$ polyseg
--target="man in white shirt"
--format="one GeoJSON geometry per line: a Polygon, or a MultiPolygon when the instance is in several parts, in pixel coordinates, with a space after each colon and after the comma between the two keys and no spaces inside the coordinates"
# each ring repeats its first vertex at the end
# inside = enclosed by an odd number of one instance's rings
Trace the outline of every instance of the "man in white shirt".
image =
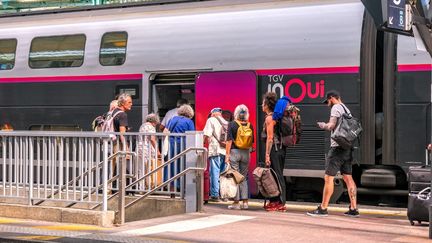
{"type": "Polygon", "coordinates": [[[213,108],[211,111],[211,116],[206,122],[205,126],[203,130],[204,134],[204,143],[209,145],[208,149],[209,153],[210,169],[210,201],[219,201],[219,176],[221,172],[225,170],[225,156],[226,152],[224,144],[226,141],[228,123],[222,116],[222,108],[213,108]]]}
{"type": "Polygon", "coordinates": [[[166,127],[169,121],[172,117],[177,116],[177,112],[179,107],[185,104],[189,104],[188,100],[182,98],[178,100],[177,101],[177,107],[168,111],[165,115],[161,123],[164,127],[166,127]]]}

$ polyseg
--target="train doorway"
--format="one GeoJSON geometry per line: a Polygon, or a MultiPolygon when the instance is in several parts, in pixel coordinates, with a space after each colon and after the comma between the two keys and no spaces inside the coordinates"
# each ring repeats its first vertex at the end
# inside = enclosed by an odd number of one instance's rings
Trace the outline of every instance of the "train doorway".
{"type": "Polygon", "coordinates": [[[156,74],[153,79],[151,85],[151,107],[150,111],[153,112],[158,113],[162,121],[168,111],[176,107],[177,101],[180,99],[186,99],[195,111],[195,81],[196,73],[173,73],[171,74],[156,74]]]}

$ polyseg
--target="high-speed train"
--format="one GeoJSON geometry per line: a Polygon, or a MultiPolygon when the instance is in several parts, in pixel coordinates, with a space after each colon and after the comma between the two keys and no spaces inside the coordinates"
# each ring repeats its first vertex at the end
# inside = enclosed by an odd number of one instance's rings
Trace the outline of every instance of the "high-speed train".
{"type": "MultiPolygon", "coordinates": [[[[132,130],[136,132],[148,112],[157,112],[163,117],[166,111],[174,107],[178,98],[186,98],[196,109],[195,123],[198,130],[203,128],[209,111],[216,106],[233,111],[238,104],[246,104],[251,112],[251,121],[256,130],[255,148],[250,165],[251,171],[261,158],[263,145],[259,137],[264,117],[260,106],[263,93],[273,91],[280,95],[288,95],[301,110],[304,130],[299,145],[288,149],[284,173],[289,180],[290,198],[300,199],[303,191],[310,189],[321,192],[325,156],[329,143],[329,134],[316,128],[316,122],[329,120],[329,108],[321,103],[326,91],[336,89],[341,93],[343,101],[361,121],[364,129],[359,148],[355,150],[354,177],[361,193],[385,195],[403,195],[406,191],[406,170],[411,164],[425,162],[425,145],[431,142],[431,59],[427,52],[417,50],[415,38],[378,31],[360,0],[279,1],[275,0],[217,0],[127,8],[117,8],[0,18],[0,123],[9,123],[17,130],[89,130],[92,119],[108,110],[109,102],[120,92],[132,93],[134,105],[129,115],[132,130]]],[[[336,180],[336,191],[343,192],[343,185],[336,180]]]]}

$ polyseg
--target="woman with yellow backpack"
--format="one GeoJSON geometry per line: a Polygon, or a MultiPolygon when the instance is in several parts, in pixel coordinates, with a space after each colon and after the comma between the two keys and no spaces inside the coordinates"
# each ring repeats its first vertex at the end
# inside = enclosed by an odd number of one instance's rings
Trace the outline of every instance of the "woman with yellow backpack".
{"type": "Polygon", "coordinates": [[[243,104],[236,106],[234,113],[234,120],[228,126],[228,136],[226,144],[226,153],[225,162],[233,169],[241,173],[246,179],[241,182],[238,186],[237,194],[232,205],[228,205],[228,209],[232,209],[236,210],[243,209],[248,209],[248,175],[250,156],[252,145],[254,141],[254,133],[253,128],[249,120],[249,109],[243,104]],[[243,203],[240,205],[240,200],[243,203]]]}

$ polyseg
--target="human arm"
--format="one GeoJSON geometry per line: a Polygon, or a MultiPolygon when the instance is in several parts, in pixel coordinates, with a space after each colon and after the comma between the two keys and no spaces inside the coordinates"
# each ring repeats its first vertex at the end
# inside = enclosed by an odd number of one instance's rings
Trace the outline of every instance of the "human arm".
{"type": "Polygon", "coordinates": [[[271,116],[267,116],[265,120],[266,136],[265,156],[265,162],[266,166],[270,166],[271,163],[270,156],[271,149],[273,145],[274,133],[274,129],[275,121],[273,120],[271,116]]]}
{"type": "Polygon", "coordinates": [[[232,144],[232,140],[228,140],[227,142],[226,140],[226,148],[225,146],[226,151],[225,162],[226,164],[230,164],[230,152],[232,144]]]}
{"type": "Polygon", "coordinates": [[[332,131],[336,127],[337,121],[337,117],[331,116],[328,122],[329,123],[321,122],[317,122],[318,127],[324,130],[332,131]]]}

